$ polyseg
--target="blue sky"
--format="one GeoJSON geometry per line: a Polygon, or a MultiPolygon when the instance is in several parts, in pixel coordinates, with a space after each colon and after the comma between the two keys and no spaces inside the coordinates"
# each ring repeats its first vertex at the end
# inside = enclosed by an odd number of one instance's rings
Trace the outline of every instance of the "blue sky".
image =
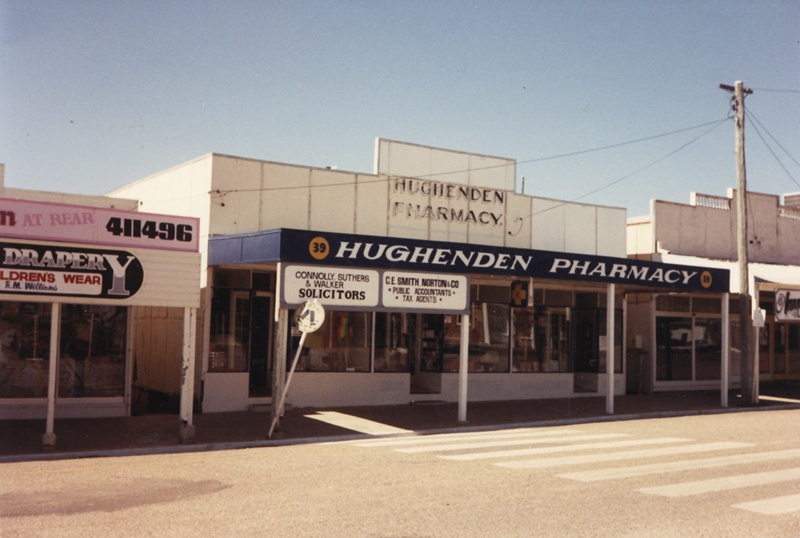
{"type": "Polygon", "coordinates": [[[183,1],[1,0],[0,11],[0,155],[7,187],[99,194],[210,152],[371,173],[375,136],[517,159],[526,194],[628,208],[629,216],[646,214],[650,198],[687,203],[690,191],[720,195],[735,184],[734,125],[729,119],[729,95],[717,86],[740,80],[755,92],[746,99],[747,110],[759,123],[749,120],[746,129],[748,188],[775,194],[800,191],[800,2],[795,0],[557,1],[183,1]],[[587,150],[647,139],[599,151],[587,150]]]}

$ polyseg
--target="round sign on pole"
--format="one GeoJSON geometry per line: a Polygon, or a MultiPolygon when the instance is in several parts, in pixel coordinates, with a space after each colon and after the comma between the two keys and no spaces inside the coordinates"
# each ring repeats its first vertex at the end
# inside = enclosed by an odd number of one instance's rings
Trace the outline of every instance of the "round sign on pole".
{"type": "Polygon", "coordinates": [[[304,333],[310,333],[316,331],[323,323],[325,319],[325,311],[322,305],[315,299],[306,302],[298,317],[298,329],[304,333]]]}

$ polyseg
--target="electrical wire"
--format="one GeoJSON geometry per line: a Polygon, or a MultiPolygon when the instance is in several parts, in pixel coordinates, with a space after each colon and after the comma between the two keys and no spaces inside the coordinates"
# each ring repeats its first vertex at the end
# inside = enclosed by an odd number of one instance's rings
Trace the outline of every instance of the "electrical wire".
{"type": "Polygon", "coordinates": [[[755,88],[751,88],[752,90],[756,90],[762,92],[788,93],[800,93],[800,90],[788,89],[773,89],[755,88]]]}
{"type": "MultiPolygon", "coordinates": [[[[648,141],[673,135],[709,126],[715,127],[731,119],[727,117],[726,118],[668,132],[604,146],[544,157],[529,159],[496,165],[462,170],[458,170],[414,176],[410,179],[427,179],[442,175],[446,175],[484,170],[540,162],[581,155],[625,146],[648,141]]],[[[365,180],[350,182],[332,183],[322,184],[256,188],[252,189],[215,189],[208,193],[222,196],[231,193],[258,192],[315,188],[335,187],[351,185],[361,185],[386,182],[387,178],[379,178],[372,180],[365,180]]]]}
{"type": "Polygon", "coordinates": [[[632,172],[594,190],[590,191],[568,201],[564,201],[547,208],[524,217],[518,217],[514,220],[520,223],[520,229],[515,234],[509,231],[509,235],[516,235],[521,231],[522,221],[558,208],[568,204],[576,202],[596,193],[615,185],[657,164],[678,153],[684,149],[707,135],[718,127],[724,122],[728,121],[728,117],[727,119],[712,123],[712,127],[702,133],[689,141],[663,156],[632,172]]]}
{"type": "MultiPolygon", "coordinates": [[[[795,178],[792,175],[784,165],[770,146],[762,134],[759,128],[759,124],[763,129],[763,125],[749,112],[745,109],[745,116],[754,120],[752,124],[755,131],[766,147],[790,179],[800,188],[800,182],[795,178]]],[[[788,156],[788,152],[783,147],[778,144],[787,154],[788,156]]],[[[797,163],[796,159],[794,163],[797,163]]]]}

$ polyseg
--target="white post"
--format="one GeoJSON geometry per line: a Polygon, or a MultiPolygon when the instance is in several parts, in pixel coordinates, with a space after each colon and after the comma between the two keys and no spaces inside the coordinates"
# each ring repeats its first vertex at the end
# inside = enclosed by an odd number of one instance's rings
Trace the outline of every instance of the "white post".
{"type": "Polygon", "coordinates": [[[60,336],[61,316],[61,307],[60,303],[52,303],[51,315],[50,349],[49,358],[48,383],[48,399],[46,425],[46,431],[42,437],[42,445],[50,447],[55,446],[57,437],[54,431],[54,425],[55,403],[57,391],[57,374],[60,336]]]}
{"type": "Polygon", "coordinates": [[[470,320],[470,314],[462,314],[461,319],[460,350],[459,375],[458,417],[458,423],[467,423],[468,373],[469,332],[470,320]]]}
{"type": "Polygon", "coordinates": [[[195,358],[196,309],[186,307],[184,313],[183,350],[181,376],[180,421],[181,421],[180,436],[182,442],[193,439],[195,435],[195,429],[193,422],[194,382],[195,358]]]}
{"type": "Polygon", "coordinates": [[[721,407],[728,408],[729,376],[730,346],[730,327],[729,304],[730,292],[725,292],[722,297],[722,309],[721,360],[721,407]]]}
{"type": "Polygon", "coordinates": [[[608,284],[607,297],[606,340],[607,354],[606,359],[607,381],[606,412],[609,415],[614,413],[614,392],[615,370],[615,284],[608,284]]]}

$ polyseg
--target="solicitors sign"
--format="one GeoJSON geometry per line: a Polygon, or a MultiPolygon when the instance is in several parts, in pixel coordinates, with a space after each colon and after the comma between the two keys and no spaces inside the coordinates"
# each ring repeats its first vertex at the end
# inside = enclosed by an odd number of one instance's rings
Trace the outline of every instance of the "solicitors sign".
{"type": "Polygon", "coordinates": [[[467,276],[397,271],[384,271],[323,266],[290,265],[282,266],[281,277],[281,307],[293,308],[309,300],[317,300],[320,304],[345,310],[393,311],[453,313],[467,313],[469,304],[469,280],[467,276]]]}

